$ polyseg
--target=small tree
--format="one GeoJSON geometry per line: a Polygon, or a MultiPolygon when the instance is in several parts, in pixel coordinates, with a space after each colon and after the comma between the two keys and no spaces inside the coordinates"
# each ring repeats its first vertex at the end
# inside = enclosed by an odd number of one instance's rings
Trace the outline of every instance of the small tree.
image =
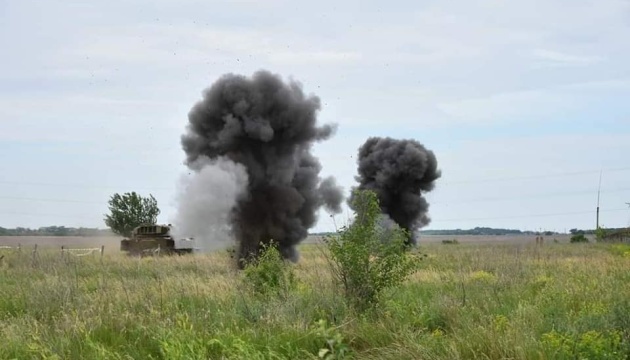
{"type": "Polygon", "coordinates": [[[369,191],[357,191],[352,198],[353,206],[357,213],[355,221],[349,227],[342,229],[338,235],[327,237],[326,242],[329,250],[334,279],[343,287],[346,298],[350,305],[361,311],[377,304],[380,296],[385,289],[398,286],[412,273],[417,269],[418,259],[407,252],[408,247],[406,241],[408,237],[406,232],[398,227],[394,229],[385,229],[378,226],[378,219],[381,212],[376,193],[369,191]]]}
{"type": "Polygon", "coordinates": [[[122,236],[129,237],[133,229],[138,226],[144,224],[155,224],[160,211],[156,199],[151,195],[147,198],[139,195],[135,192],[125,193],[121,195],[117,193],[112,195],[108,203],[109,205],[110,214],[106,216],[104,220],[106,225],[115,233],[122,236]]]}

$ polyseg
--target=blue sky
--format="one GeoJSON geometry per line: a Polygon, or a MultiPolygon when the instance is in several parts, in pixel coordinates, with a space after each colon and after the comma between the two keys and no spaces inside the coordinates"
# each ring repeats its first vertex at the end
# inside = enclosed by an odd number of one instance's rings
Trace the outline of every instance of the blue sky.
{"type": "MultiPolygon", "coordinates": [[[[600,168],[602,168],[601,223],[606,226],[628,226],[630,194],[630,46],[630,2],[609,0],[498,1],[330,1],[302,2],[278,0],[204,1],[18,1],[0,0],[0,165],[0,227],[54,225],[102,227],[109,196],[115,192],[135,191],[156,196],[163,211],[159,221],[171,221],[178,178],[186,172],[179,140],[187,121],[187,113],[205,89],[224,73],[250,74],[261,68],[301,82],[305,91],[322,98],[321,123],[338,123],[337,135],[313,148],[323,165],[322,175],[335,175],[347,193],[354,184],[356,151],[369,135],[416,139],[435,151],[443,176],[429,197],[432,222],[428,228],[464,228],[480,226],[559,230],[593,227],[600,168]]],[[[314,231],[333,229],[332,220],[324,213],[314,231]]],[[[337,216],[338,225],[348,215],[337,216]]]]}

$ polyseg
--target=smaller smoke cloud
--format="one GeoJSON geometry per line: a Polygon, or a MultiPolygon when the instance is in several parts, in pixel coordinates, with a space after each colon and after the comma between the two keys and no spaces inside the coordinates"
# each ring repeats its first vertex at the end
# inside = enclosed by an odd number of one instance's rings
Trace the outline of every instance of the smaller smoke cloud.
{"type": "Polygon", "coordinates": [[[331,177],[328,177],[321,182],[319,187],[320,203],[324,205],[325,208],[328,212],[336,214],[342,212],[341,205],[343,199],[343,195],[342,188],[337,185],[335,178],[331,177]]]}
{"type": "Polygon", "coordinates": [[[205,156],[201,156],[188,166],[194,171],[189,175],[181,178],[177,200],[177,210],[173,224],[173,235],[177,238],[195,237],[195,246],[204,252],[225,248],[235,244],[230,218],[238,200],[245,196],[248,183],[248,178],[246,170],[243,165],[234,162],[224,157],[219,157],[212,160],[205,156]]]}
{"type": "Polygon", "coordinates": [[[405,230],[409,231],[411,237],[410,242],[415,243],[415,231],[431,222],[427,214],[429,205],[422,193],[431,191],[434,187],[436,180],[441,176],[441,172],[437,169],[437,161],[434,153],[415,140],[400,140],[389,138],[371,137],[359,148],[358,169],[359,175],[355,178],[359,183],[358,190],[371,190],[375,192],[379,200],[382,212],[388,217],[381,220],[383,227],[390,228],[387,222],[392,221],[405,230]]]}

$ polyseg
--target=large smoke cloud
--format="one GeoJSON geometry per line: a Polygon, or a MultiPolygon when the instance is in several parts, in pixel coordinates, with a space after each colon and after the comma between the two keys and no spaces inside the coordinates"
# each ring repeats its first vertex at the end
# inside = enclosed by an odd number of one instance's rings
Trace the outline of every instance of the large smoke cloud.
{"type": "Polygon", "coordinates": [[[421,227],[429,224],[430,220],[427,214],[429,205],[426,199],[422,196],[424,192],[430,192],[434,187],[435,181],[441,176],[441,172],[437,169],[437,161],[434,153],[415,140],[400,140],[389,138],[371,137],[359,148],[358,167],[358,174],[355,178],[359,183],[358,190],[371,190],[375,192],[379,200],[382,212],[402,228],[409,231],[409,243],[415,243],[416,231],[421,227]]]}
{"type": "MultiPolygon", "coordinates": [[[[320,107],[319,97],[304,94],[300,84],[293,81],[285,84],[280,77],[267,71],[258,71],[251,78],[232,74],[225,75],[203,92],[203,99],[191,109],[186,133],[182,137],[182,145],[187,157],[186,164],[193,170],[199,173],[198,159],[205,157],[211,160],[220,158],[244,167],[247,177],[244,193],[234,191],[238,196],[229,214],[229,221],[233,235],[238,243],[238,257],[242,259],[257,254],[260,243],[276,242],[284,256],[295,261],[298,255],[295,246],[308,235],[308,231],[316,222],[318,209],[324,205],[329,212],[341,212],[342,192],[333,178],[321,179],[319,175],[321,168],[319,161],[311,153],[311,147],[315,142],[328,139],[336,131],[333,125],[316,126],[316,114],[320,107]]],[[[223,192],[222,185],[212,188],[199,187],[199,196],[204,196],[203,192],[223,192]]],[[[224,165],[223,170],[231,168],[224,165]]]]}

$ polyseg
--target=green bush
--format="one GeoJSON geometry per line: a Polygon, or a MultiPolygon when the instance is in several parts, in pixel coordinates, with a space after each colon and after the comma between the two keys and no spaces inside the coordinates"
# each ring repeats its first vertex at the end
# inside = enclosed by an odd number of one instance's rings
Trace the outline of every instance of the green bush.
{"type": "Polygon", "coordinates": [[[378,220],[381,211],[376,194],[371,191],[356,191],[352,199],[352,205],[356,212],[356,219],[350,226],[342,228],[336,236],[329,236],[325,238],[329,254],[329,260],[335,282],[343,287],[345,297],[348,303],[360,312],[377,304],[380,296],[385,289],[397,286],[416,270],[419,261],[406,251],[407,233],[400,228],[386,229],[378,226],[378,220]]]}
{"type": "Polygon", "coordinates": [[[442,240],[442,244],[455,244],[453,245],[459,244],[459,241],[456,239],[448,240],[448,239],[446,240],[442,240]]]}
{"type": "Polygon", "coordinates": [[[581,234],[576,234],[571,237],[570,239],[570,243],[588,243],[589,241],[586,237],[585,235],[580,233],[581,234]]]}
{"type": "Polygon", "coordinates": [[[243,269],[243,274],[246,285],[256,293],[263,295],[287,295],[290,290],[294,289],[296,284],[295,275],[291,266],[283,258],[280,252],[272,241],[269,245],[261,244],[261,249],[258,257],[248,262],[243,269]]]}
{"type": "Polygon", "coordinates": [[[595,230],[595,237],[596,241],[600,242],[605,240],[605,238],[608,232],[605,228],[600,227],[595,230]]]}

